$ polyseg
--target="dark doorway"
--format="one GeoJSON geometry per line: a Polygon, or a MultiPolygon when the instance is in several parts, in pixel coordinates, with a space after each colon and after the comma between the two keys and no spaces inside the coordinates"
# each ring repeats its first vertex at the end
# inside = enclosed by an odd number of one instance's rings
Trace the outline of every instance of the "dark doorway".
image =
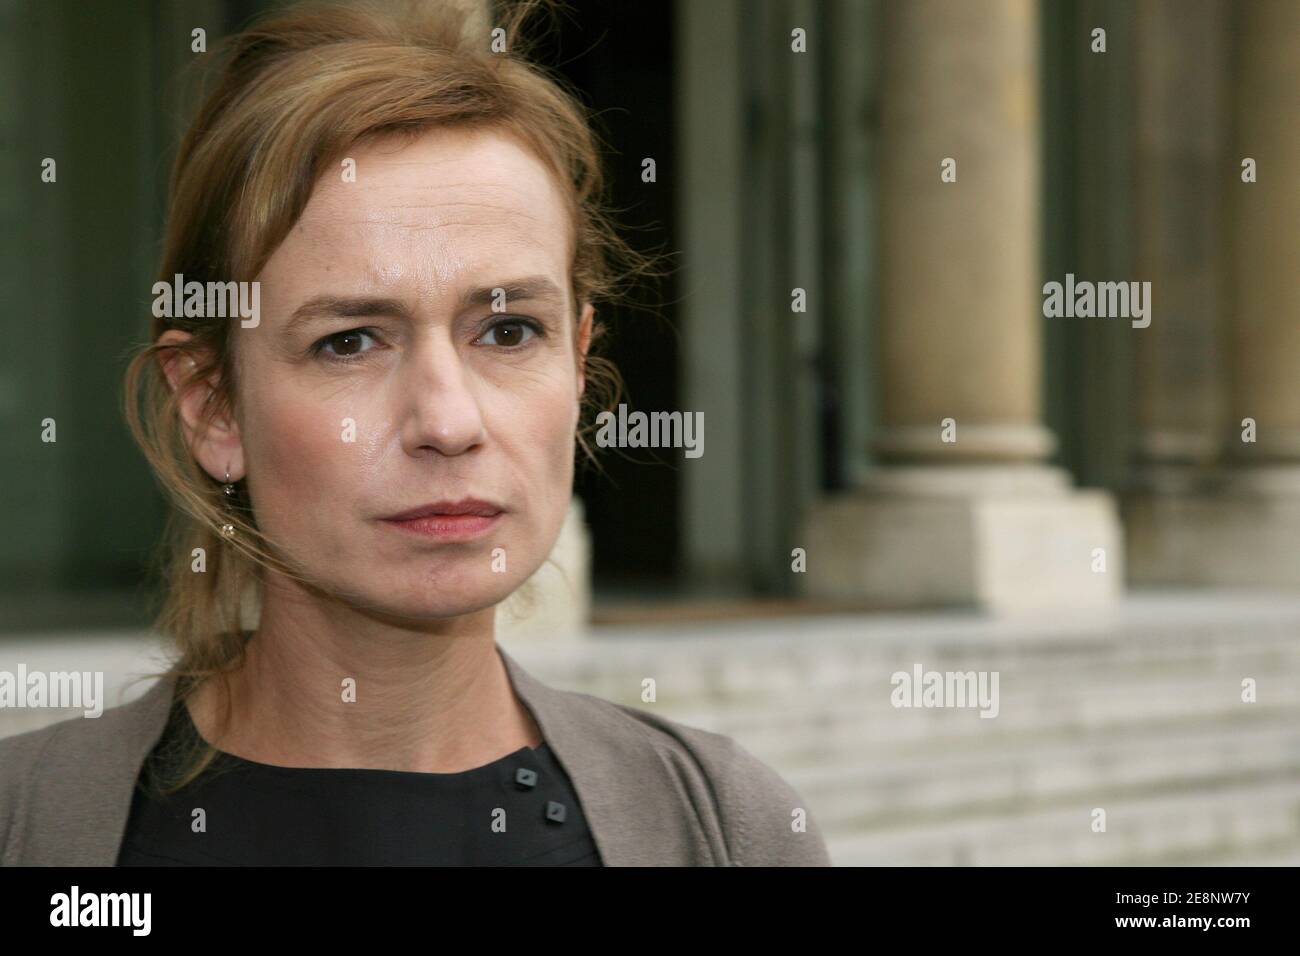
{"type": "MultiPolygon", "coordinates": [[[[612,201],[626,238],[640,252],[668,254],[674,251],[673,3],[610,3],[606,0],[572,1],[536,54],[576,88],[595,115],[597,132],[607,146],[606,167],[612,201]],[[642,182],[642,161],[649,156],[656,162],[657,183],[642,182]]],[[[639,592],[675,585],[680,449],[596,449],[605,473],[580,462],[574,488],[584,502],[593,539],[593,581],[598,593],[639,592]]],[[[630,410],[669,411],[680,408],[677,382],[676,281],[671,274],[635,292],[633,306],[597,310],[607,327],[604,354],[617,364],[627,387],[623,398],[630,410]]]]}

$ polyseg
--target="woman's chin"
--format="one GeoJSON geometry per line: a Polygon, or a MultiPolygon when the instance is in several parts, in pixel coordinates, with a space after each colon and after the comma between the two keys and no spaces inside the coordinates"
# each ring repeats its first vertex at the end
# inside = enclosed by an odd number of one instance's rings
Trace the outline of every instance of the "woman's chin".
{"type": "Polygon", "coordinates": [[[507,582],[494,575],[495,580],[484,581],[470,580],[459,582],[413,582],[404,585],[394,582],[386,586],[381,582],[367,593],[354,595],[349,603],[378,616],[416,622],[462,617],[489,609],[504,601],[520,582],[507,582]]]}

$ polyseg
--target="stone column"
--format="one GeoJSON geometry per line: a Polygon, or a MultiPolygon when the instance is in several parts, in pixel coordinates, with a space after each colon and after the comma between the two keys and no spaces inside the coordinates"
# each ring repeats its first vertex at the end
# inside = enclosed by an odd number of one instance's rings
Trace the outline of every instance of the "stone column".
{"type": "Polygon", "coordinates": [[[881,117],[879,178],[882,311],[878,332],[881,383],[879,429],[873,449],[880,463],[856,492],[818,503],[804,523],[808,568],[800,579],[806,594],[887,605],[974,605],[992,610],[1104,604],[1113,599],[1123,574],[1118,523],[1108,494],[1072,491],[1064,471],[1043,464],[1056,442],[1040,420],[1042,296],[1039,275],[1039,200],[1038,7],[1032,0],[911,0],[881,5],[881,117]],[[955,161],[955,182],[940,175],[947,160],[955,161]]]}
{"type": "Polygon", "coordinates": [[[1137,6],[1135,168],[1137,278],[1151,281],[1158,314],[1149,327],[1135,331],[1136,425],[1132,453],[1132,486],[1124,501],[1129,581],[1144,584],[1178,584],[1184,579],[1175,554],[1186,528],[1186,498],[1212,492],[1218,481],[1216,467],[1224,446],[1228,396],[1225,330],[1227,305],[1221,245],[1226,224],[1222,188],[1226,178],[1228,65],[1226,9],[1222,0],[1151,0],[1137,6]]]}
{"type": "Polygon", "coordinates": [[[1230,215],[1228,263],[1231,289],[1226,315],[1228,324],[1229,418],[1222,467],[1205,487],[1163,501],[1161,519],[1141,556],[1144,566],[1161,567],[1163,580],[1188,584],[1278,587],[1300,587],[1300,178],[1300,55],[1300,5],[1290,0],[1243,0],[1232,5],[1231,115],[1232,149],[1220,177],[1230,215]],[[1253,160],[1256,182],[1243,181],[1242,162],[1253,160]]]}
{"type": "Polygon", "coordinates": [[[1233,459],[1240,464],[1271,468],[1284,465],[1289,473],[1300,460],[1300,5],[1291,0],[1250,0],[1234,5],[1236,41],[1234,99],[1235,173],[1231,189],[1235,304],[1232,340],[1232,408],[1235,424],[1248,416],[1259,424],[1257,442],[1248,445],[1232,434],[1233,459]],[[1256,160],[1257,183],[1242,183],[1239,166],[1246,157],[1256,160]]]}
{"type": "Polygon", "coordinates": [[[1030,461],[1053,451],[1053,437],[1039,424],[1040,308],[1036,290],[1038,242],[1038,116],[1035,9],[1033,2],[924,0],[918,3],[886,4],[882,7],[880,185],[881,324],[879,330],[881,391],[880,430],[875,449],[880,458],[901,461],[1030,461]],[[938,443],[937,422],[960,413],[959,440],[952,446],[938,443]],[[955,159],[956,183],[941,182],[940,163],[955,159]]]}

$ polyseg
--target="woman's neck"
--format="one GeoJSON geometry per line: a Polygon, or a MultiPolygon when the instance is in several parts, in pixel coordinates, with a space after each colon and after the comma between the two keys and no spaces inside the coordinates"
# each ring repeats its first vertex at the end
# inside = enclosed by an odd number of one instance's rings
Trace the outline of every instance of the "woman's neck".
{"type": "Polygon", "coordinates": [[[288,767],[353,768],[450,773],[481,766],[524,747],[540,745],[543,735],[529,711],[516,696],[495,643],[493,607],[414,630],[305,595],[290,597],[269,589],[265,592],[259,626],[249,642],[243,666],[230,677],[230,723],[220,728],[224,691],[221,680],[208,680],[188,702],[193,723],[203,737],[223,751],[257,762],[288,767]]]}

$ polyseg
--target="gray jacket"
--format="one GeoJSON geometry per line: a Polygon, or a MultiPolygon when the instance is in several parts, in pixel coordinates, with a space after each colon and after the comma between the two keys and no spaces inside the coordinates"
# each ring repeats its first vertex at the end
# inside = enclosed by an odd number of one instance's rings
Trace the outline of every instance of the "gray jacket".
{"type": "MultiPolygon", "coordinates": [[[[532,713],[548,745],[569,776],[606,866],[829,866],[831,861],[819,828],[809,812],[803,830],[792,827],[796,808],[807,808],[796,791],[772,769],[726,736],[684,725],[636,708],[614,703],[589,694],[554,689],[528,674],[497,644],[516,693],[532,713]]],[[[92,719],[80,717],[0,740],[0,865],[113,866],[124,835],[135,783],[145,760],[165,728],[172,700],[173,681],[161,678],[141,697],[92,719]]]]}

